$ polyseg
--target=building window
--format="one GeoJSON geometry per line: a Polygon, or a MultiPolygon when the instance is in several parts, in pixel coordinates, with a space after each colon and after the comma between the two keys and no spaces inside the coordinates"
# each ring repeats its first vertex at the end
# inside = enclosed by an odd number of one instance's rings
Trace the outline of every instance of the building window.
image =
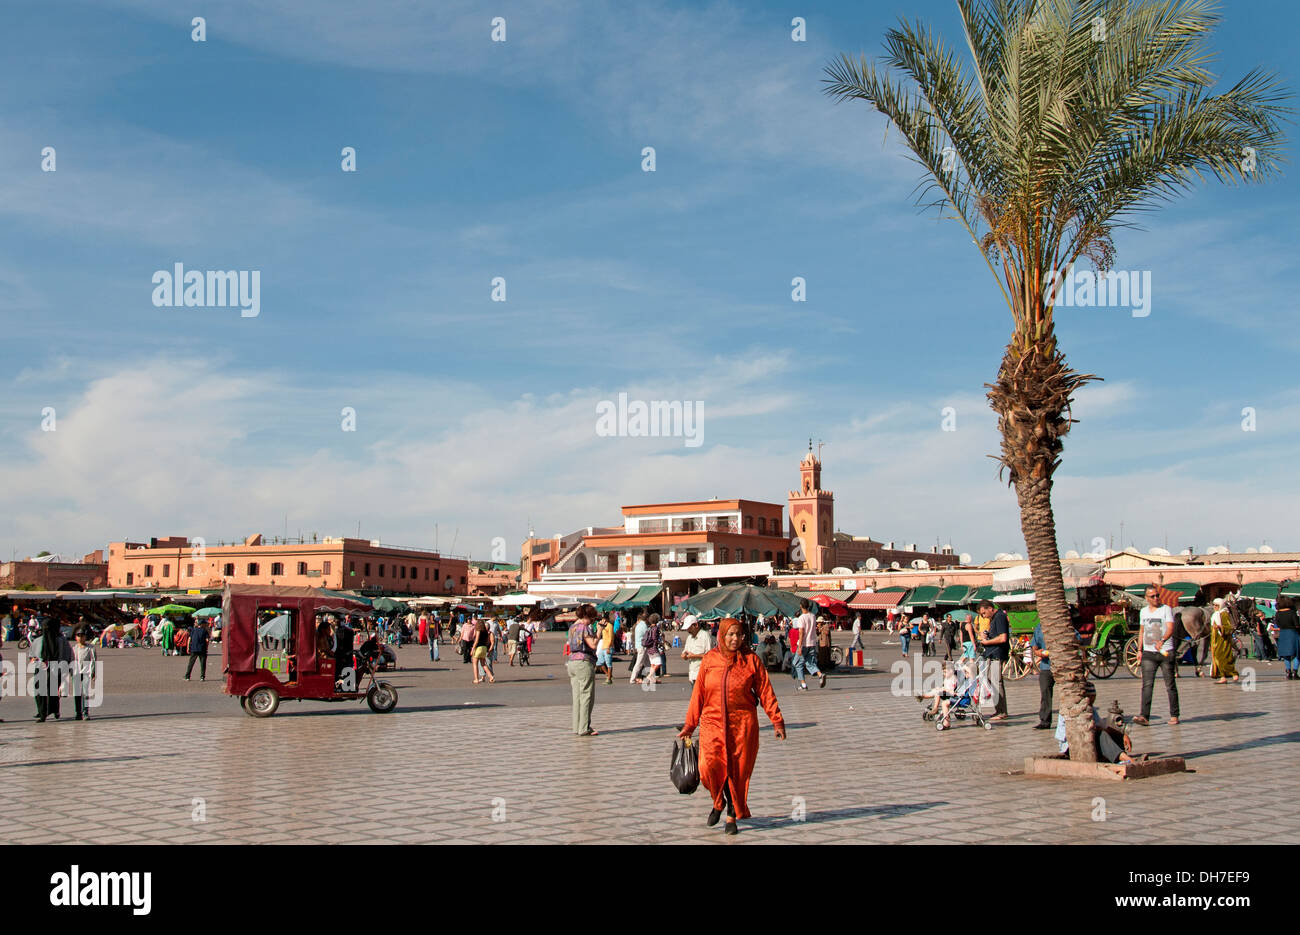
{"type": "Polygon", "coordinates": [[[724,546],[719,549],[719,563],[724,564],[728,563],[729,559],[729,549],[724,546]]]}
{"type": "Polygon", "coordinates": [[[759,560],[759,553],[757,549],[752,549],[750,552],[750,560],[755,562],[759,560]]]}
{"type": "Polygon", "coordinates": [[[283,576],[284,572],[284,564],[279,562],[275,562],[270,565],[271,570],[270,572],[272,576],[283,576]]]}
{"type": "Polygon", "coordinates": [[[365,563],[364,568],[363,574],[367,579],[371,573],[371,567],[370,563],[365,563]]]}
{"type": "Polygon", "coordinates": [[[235,575],[235,567],[234,563],[226,563],[223,567],[223,576],[232,577],[235,575]]]}
{"type": "Polygon", "coordinates": [[[416,566],[410,566],[410,578],[415,580],[418,576],[418,570],[416,566]]]}
{"type": "Polygon", "coordinates": [[[332,566],[332,561],[323,561],[323,574],[328,576],[331,572],[332,566]]]}
{"type": "Polygon", "coordinates": [[[170,577],[170,565],[165,563],[162,567],[162,577],[166,578],[170,577]]]}
{"type": "Polygon", "coordinates": [[[644,570],[657,570],[659,567],[659,550],[646,550],[644,553],[644,570]]]}
{"type": "Polygon", "coordinates": [[[355,575],[355,568],[356,562],[349,560],[349,575],[355,575]]]}
{"type": "Polygon", "coordinates": [[[378,564],[378,576],[382,579],[385,575],[385,564],[378,564]]]}
{"type": "Polygon", "coordinates": [[[786,563],[786,553],[782,551],[777,553],[777,563],[779,567],[785,567],[786,563]]]}
{"type": "Polygon", "coordinates": [[[399,575],[400,579],[406,579],[406,566],[400,566],[400,571],[399,575]]]}
{"type": "Polygon", "coordinates": [[[744,528],[748,529],[752,529],[754,525],[753,521],[753,517],[749,515],[744,515],[743,522],[744,528]]]}
{"type": "Polygon", "coordinates": [[[464,576],[461,577],[461,582],[462,586],[466,585],[467,583],[467,578],[464,576]]]}
{"type": "Polygon", "coordinates": [[[143,571],[143,576],[147,579],[153,577],[153,566],[149,564],[145,564],[143,571]]]}
{"type": "Polygon", "coordinates": [[[259,574],[259,568],[258,563],[248,563],[246,567],[246,574],[250,576],[255,576],[259,574]]]}
{"type": "Polygon", "coordinates": [[[430,579],[429,568],[427,565],[424,569],[424,580],[427,581],[430,579]]]}
{"type": "Polygon", "coordinates": [[[134,575],[132,572],[128,572],[126,576],[126,583],[128,586],[133,585],[134,581],[134,575]]]}
{"type": "Polygon", "coordinates": [[[306,562],[301,562],[301,561],[297,563],[297,575],[303,576],[307,575],[308,571],[308,567],[306,562]]]}
{"type": "Polygon", "coordinates": [[[764,551],[764,560],[770,562],[773,558],[773,553],[770,551],[764,551]]]}
{"type": "Polygon", "coordinates": [[[186,565],[186,577],[191,579],[194,575],[194,565],[191,563],[186,565]]]}
{"type": "Polygon", "coordinates": [[[697,550],[688,550],[686,553],[685,560],[687,564],[697,564],[699,560],[699,554],[697,550]]]}
{"type": "Polygon", "coordinates": [[[758,519],[758,532],[761,534],[765,534],[767,530],[766,523],[766,518],[760,516],[758,519]]]}
{"type": "Polygon", "coordinates": [[[579,553],[575,560],[575,572],[580,573],[585,573],[588,569],[588,561],[585,553],[579,553]]]}

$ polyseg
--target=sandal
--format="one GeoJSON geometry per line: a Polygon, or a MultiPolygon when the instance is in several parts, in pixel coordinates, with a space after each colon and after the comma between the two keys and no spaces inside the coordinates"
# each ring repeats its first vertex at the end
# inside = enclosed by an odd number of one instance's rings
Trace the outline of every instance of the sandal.
{"type": "Polygon", "coordinates": [[[579,736],[598,736],[598,730],[590,729],[587,731],[579,734],[579,736]]]}

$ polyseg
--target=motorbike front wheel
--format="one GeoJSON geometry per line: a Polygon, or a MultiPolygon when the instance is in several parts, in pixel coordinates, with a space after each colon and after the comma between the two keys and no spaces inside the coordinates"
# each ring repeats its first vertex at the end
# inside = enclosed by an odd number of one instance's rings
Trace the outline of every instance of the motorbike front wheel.
{"type": "Polygon", "coordinates": [[[389,683],[385,681],[380,681],[373,684],[366,694],[367,704],[374,713],[389,713],[395,708],[398,698],[398,694],[395,688],[389,683]]]}

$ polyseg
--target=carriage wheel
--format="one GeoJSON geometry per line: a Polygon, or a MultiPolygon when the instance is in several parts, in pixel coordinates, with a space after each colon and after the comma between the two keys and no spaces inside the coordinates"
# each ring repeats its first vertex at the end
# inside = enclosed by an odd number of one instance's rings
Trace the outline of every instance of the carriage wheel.
{"type": "Polygon", "coordinates": [[[1125,666],[1134,677],[1139,677],[1141,668],[1140,663],[1138,636],[1131,636],[1125,644],[1123,653],[1125,666]]]}
{"type": "Polygon", "coordinates": [[[244,709],[251,716],[258,718],[266,718],[271,716],[276,712],[280,700],[278,693],[272,688],[263,686],[253,690],[244,699],[244,709]]]}
{"type": "Polygon", "coordinates": [[[1107,643],[1095,650],[1087,652],[1087,670],[1093,677],[1105,679],[1109,678],[1117,671],[1119,664],[1119,655],[1113,644],[1107,643]]]}

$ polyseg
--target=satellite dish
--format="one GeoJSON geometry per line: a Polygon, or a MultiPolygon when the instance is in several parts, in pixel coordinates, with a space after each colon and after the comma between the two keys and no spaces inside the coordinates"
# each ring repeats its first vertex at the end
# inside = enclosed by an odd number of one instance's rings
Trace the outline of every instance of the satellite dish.
{"type": "Polygon", "coordinates": [[[893,570],[899,570],[901,565],[896,561],[892,561],[889,567],[893,570]]]}
{"type": "Polygon", "coordinates": [[[831,570],[831,575],[850,575],[853,573],[852,569],[840,566],[841,567],[836,567],[831,570]]]}
{"type": "Polygon", "coordinates": [[[880,565],[879,560],[873,557],[867,560],[865,564],[866,569],[872,571],[876,571],[880,565]]]}
{"type": "Polygon", "coordinates": [[[1245,551],[1246,554],[1258,554],[1259,550],[1254,547],[1248,547],[1245,551]]]}
{"type": "Polygon", "coordinates": [[[929,568],[929,562],[923,559],[916,559],[911,562],[911,567],[916,570],[925,570],[929,568]]]}
{"type": "Polygon", "coordinates": [[[968,553],[961,553],[959,557],[960,564],[967,565],[971,564],[972,556],[968,553]]]}
{"type": "Polygon", "coordinates": [[[1153,547],[1148,550],[1148,554],[1160,556],[1168,556],[1172,553],[1165,549],[1160,547],[1153,547]]]}
{"type": "Polygon", "coordinates": [[[1024,556],[1020,553],[1013,553],[1008,557],[1012,560],[1019,561],[1024,561],[1024,556]]]}
{"type": "Polygon", "coordinates": [[[1261,545],[1258,551],[1262,554],[1271,554],[1275,551],[1271,546],[1265,545],[1261,545]]]}
{"type": "Polygon", "coordinates": [[[1070,550],[1066,552],[1064,558],[1072,560],[1076,560],[1080,558],[1080,556],[1078,552],[1074,550],[1070,550]]]}
{"type": "Polygon", "coordinates": [[[1181,551],[1178,555],[1187,556],[1191,556],[1195,553],[1189,548],[1181,551]]]}

